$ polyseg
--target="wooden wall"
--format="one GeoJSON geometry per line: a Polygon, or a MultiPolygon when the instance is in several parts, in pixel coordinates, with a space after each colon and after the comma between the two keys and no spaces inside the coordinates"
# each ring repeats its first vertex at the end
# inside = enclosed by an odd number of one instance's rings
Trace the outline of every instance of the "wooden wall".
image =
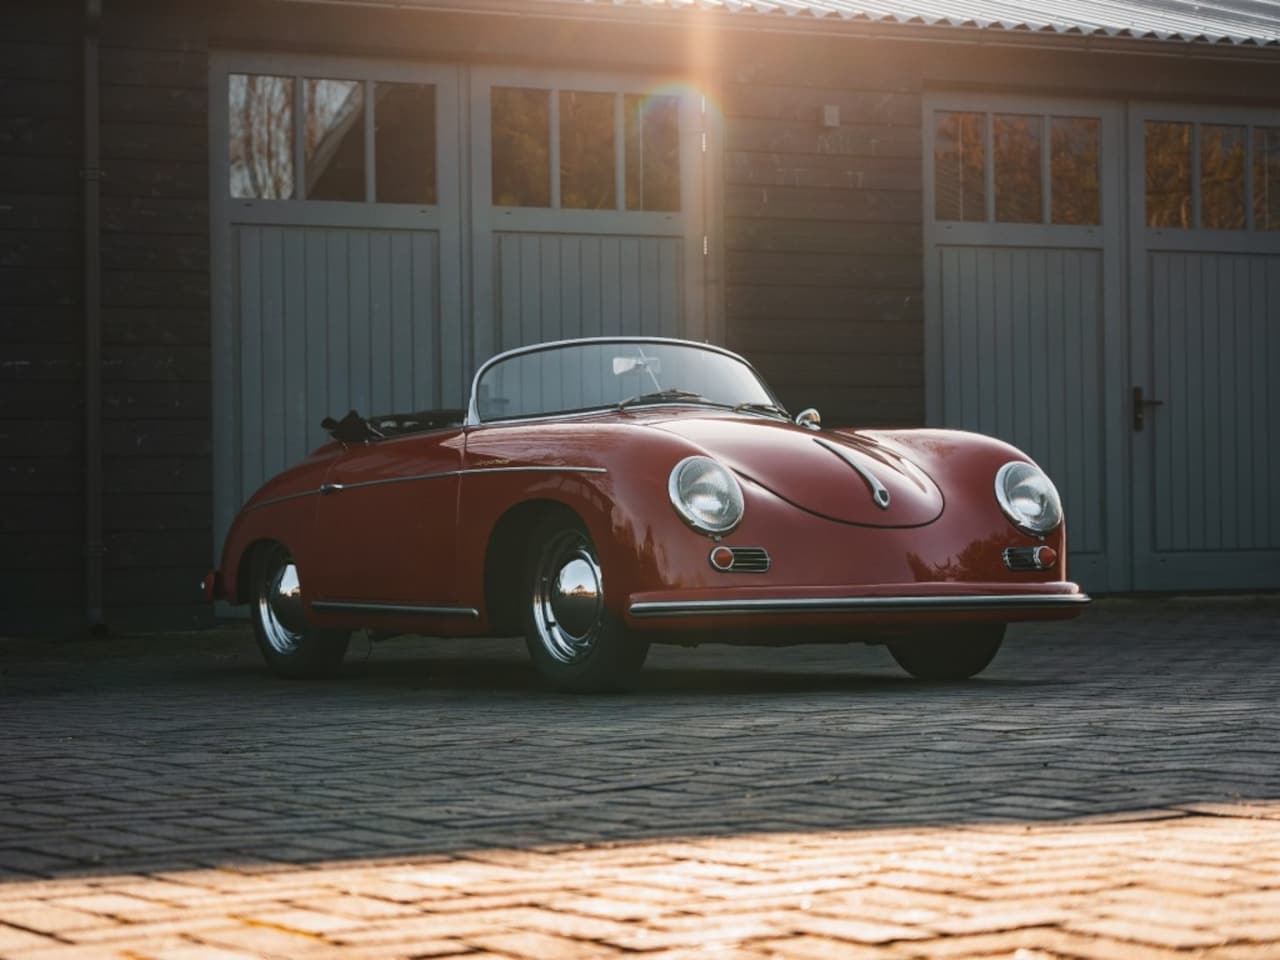
{"type": "Polygon", "coordinates": [[[883,54],[851,71],[846,45],[801,43],[801,51],[813,56],[787,56],[759,41],[738,43],[726,50],[722,104],[724,116],[725,296],[728,343],[755,363],[791,409],[818,406],[827,425],[912,425],[923,420],[922,144],[918,77],[885,66],[883,54]],[[823,107],[838,109],[839,126],[823,126],[823,107]]]}
{"type": "Polygon", "coordinates": [[[212,538],[208,243],[207,55],[202,13],[184,4],[129,0],[108,0],[103,27],[101,64],[103,197],[104,442],[107,616],[109,624],[193,625],[207,621],[211,611],[199,598],[198,583],[211,566],[212,538]]]}
{"type": "MultiPolygon", "coordinates": [[[[211,613],[195,594],[213,551],[211,528],[207,50],[211,46],[446,62],[507,63],[590,69],[634,69],[686,77],[713,91],[712,107],[723,115],[723,170],[710,178],[712,203],[722,214],[723,236],[714,237],[729,345],[754,361],[791,407],[818,405],[828,424],[917,424],[924,417],[921,100],[927,91],[964,89],[1094,97],[1232,102],[1272,94],[1277,57],[1260,64],[974,45],[975,30],[950,33],[959,43],[711,31],[708,18],[614,24],[242,0],[213,5],[190,0],[107,0],[102,40],[103,283],[107,603],[112,626],[201,624],[211,613]],[[822,107],[839,108],[839,127],[822,126],[822,107]]],[[[83,422],[80,178],[80,9],[74,0],[0,5],[0,629],[53,628],[82,619],[83,422]]]]}
{"type": "MultiPolygon", "coordinates": [[[[211,555],[206,56],[200,17],[179,5],[112,0],[103,23],[100,60],[101,116],[105,525],[105,593],[108,623],[114,627],[196,625],[210,620],[196,590],[211,555]]],[[[82,5],[60,0],[40,6],[5,4],[0,14],[0,175],[0,629],[57,632],[83,624],[84,544],[84,423],[82,275],[82,5]]]]}
{"type": "Polygon", "coordinates": [[[80,55],[78,21],[70,4],[63,2],[40,6],[7,4],[0,8],[0,612],[9,627],[45,626],[61,630],[67,623],[57,612],[80,600],[83,580],[82,485],[83,420],[80,216],[80,55]]]}

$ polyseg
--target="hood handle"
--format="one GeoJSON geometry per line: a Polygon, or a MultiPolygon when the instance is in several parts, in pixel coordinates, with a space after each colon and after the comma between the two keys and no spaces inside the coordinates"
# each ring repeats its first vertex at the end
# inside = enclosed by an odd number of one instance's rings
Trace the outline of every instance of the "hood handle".
{"type": "Polygon", "coordinates": [[[851,453],[845,449],[820,438],[813,437],[814,442],[833,453],[841,459],[860,475],[870,488],[873,501],[880,509],[885,510],[889,508],[891,499],[889,491],[874,473],[857,462],[851,453]]]}

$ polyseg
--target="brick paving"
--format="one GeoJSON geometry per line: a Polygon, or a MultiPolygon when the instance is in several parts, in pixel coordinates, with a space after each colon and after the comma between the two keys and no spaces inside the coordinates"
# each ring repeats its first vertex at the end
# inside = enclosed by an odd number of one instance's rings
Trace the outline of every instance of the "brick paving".
{"type": "Polygon", "coordinates": [[[1074,624],[1016,628],[991,670],[973,683],[929,685],[906,680],[882,649],[854,647],[656,649],[636,694],[577,698],[540,690],[517,642],[356,641],[343,677],[326,683],[284,683],[265,676],[246,630],[75,643],[0,641],[0,956],[9,960],[242,960],[249,957],[685,958],[1050,958],[1280,958],[1280,598],[1105,601],[1074,624]]]}

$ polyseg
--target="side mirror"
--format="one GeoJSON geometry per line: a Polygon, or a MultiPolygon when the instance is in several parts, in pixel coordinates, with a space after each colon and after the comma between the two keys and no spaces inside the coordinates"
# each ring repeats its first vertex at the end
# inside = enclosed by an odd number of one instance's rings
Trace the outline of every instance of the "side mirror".
{"type": "Polygon", "coordinates": [[[821,417],[819,411],[815,408],[810,407],[803,410],[795,416],[795,422],[796,424],[814,431],[819,431],[821,428],[821,417]]]}

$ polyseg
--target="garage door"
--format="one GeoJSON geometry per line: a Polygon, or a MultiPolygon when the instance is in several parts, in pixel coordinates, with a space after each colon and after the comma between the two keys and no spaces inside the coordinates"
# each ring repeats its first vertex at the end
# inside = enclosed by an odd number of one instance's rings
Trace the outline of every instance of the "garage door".
{"type": "Polygon", "coordinates": [[[1280,113],[1225,108],[1129,105],[1125,123],[1118,105],[961,96],[931,98],[926,105],[927,397],[931,422],[994,434],[1019,445],[1046,467],[1064,495],[1071,546],[1071,576],[1093,591],[1280,588],[1280,509],[1274,504],[1280,433],[1280,113]]]}
{"type": "Polygon", "coordinates": [[[1247,589],[1280,587],[1280,503],[1276,502],[1280,464],[1280,112],[1162,106],[1131,110],[1131,157],[1133,337],[1134,588],[1140,589],[1247,589]]]}
{"type": "Polygon", "coordinates": [[[705,144],[700,97],[643,78],[443,67],[327,58],[221,54],[211,57],[211,238],[212,260],[215,541],[219,546],[238,507],[262,482],[322,442],[321,418],[353,408],[370,413],[463,405],[475,366],[498,350],[546,339],[612,333],[707,337],[702,185],[705,144]]]}
{"type": "Polygon", "coordinates": [[[926,105],[926,155],[931,158],[926,183],[927,410],[929,422],[999,436],[1027,452],[1050,473],[1064,498],[1071,549],[1071,575],[1092,590],[1120,589],[1127,575],[1122,389],[1124,370],[1121,216],[1120,116],[1115,108],[1093,103],[938,97],[926,105]]]}
{"type": "Polygon", "coordinates": [[[475,325],[478,353],[485,355],[529,343],[587,335],[611,334],[708,337],[703,280],[705,256],[702,187],[706,148],[701,98],[634,77],[513,70],[476,70],[471,72],[471,113],[473,268],[481,281],[475,288],[475,325]]]}

